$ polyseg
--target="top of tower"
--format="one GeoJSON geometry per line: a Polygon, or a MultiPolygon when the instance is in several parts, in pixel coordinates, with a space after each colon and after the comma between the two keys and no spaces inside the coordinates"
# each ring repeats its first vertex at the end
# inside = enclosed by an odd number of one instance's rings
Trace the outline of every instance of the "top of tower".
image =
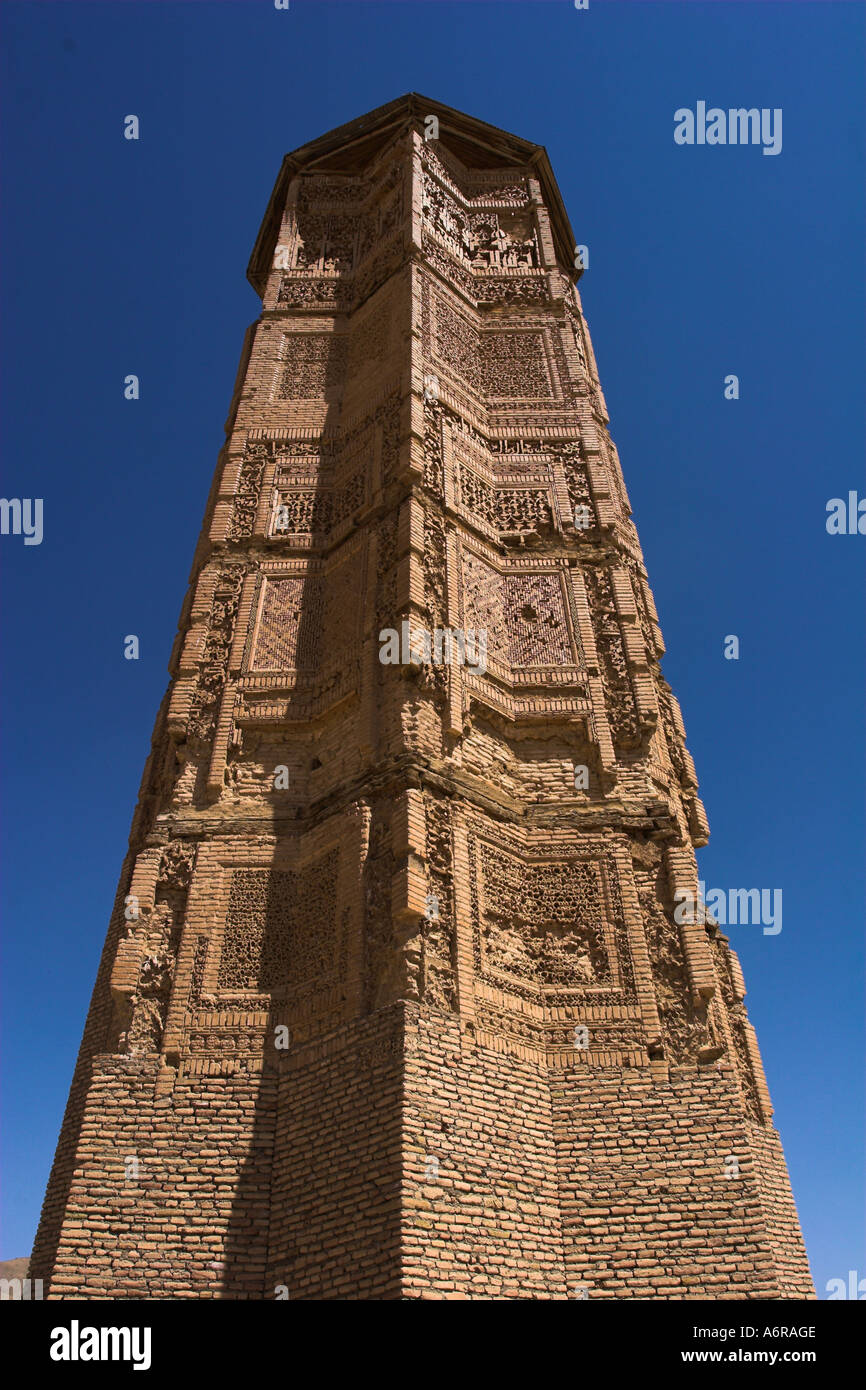
{"type": "Polygon", "coordinates": [[[247,277],[259,295],[263,292],[277,240],[284,205],[291,179],[302,170],[341,173],[360,173],[380,149],[415,122],[423,124],[429,115],[437,118],[441,127],[439,141],[469,169],[491,169],[533,165],[548,212],[557,253],[566,268],[573,264],[575,239],[545,147],[521,138],[418,93],[408,93],[326,133],[284,157],[249,263],[247,277]]]}

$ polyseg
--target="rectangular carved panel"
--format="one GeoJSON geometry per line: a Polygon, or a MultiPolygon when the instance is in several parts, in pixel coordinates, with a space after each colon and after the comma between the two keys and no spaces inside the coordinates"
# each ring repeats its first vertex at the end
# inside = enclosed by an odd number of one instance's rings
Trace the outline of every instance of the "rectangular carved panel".
{"type": "Polygon", "coordinates": [[[315,666],[318,650],[322,608],[321,584],[317,579],[303,576],[293,576],[285,578],[266,579],[251,669],[256,671],[301,669],[315,666]]]}
{"type": "Polygon", "coordinates": [[[255,869],[236,869],[232,875],[225,932],[217,984],[221,990],[268,992],[292,991],[322,983],[332,969],[336,950],[336,907],[334,886],[339,855],[336,850],[302,871],[255,869]]]}

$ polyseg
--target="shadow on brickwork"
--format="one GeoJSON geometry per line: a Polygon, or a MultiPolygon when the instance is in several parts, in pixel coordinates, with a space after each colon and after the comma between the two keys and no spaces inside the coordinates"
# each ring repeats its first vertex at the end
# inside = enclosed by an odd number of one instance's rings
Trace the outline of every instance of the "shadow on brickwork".
{"type": "Polygon", "coordinates": [[[273,1067],[250,1081],[258,1081],[247,1160],[240,1167],[226,1235],[223,1268],[218,1273],[221,1299],[259,1300],[270,1296],[265,1287],[270,1220],[274,1141],[277,1107],[278,1075],[273,1067]]]}

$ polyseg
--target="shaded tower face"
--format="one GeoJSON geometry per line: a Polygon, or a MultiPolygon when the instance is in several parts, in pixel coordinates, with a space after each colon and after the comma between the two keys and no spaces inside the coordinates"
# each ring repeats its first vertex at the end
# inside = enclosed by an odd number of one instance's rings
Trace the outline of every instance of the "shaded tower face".
{"type": "Polygon", "coordinates": [[[249,267],[264,313],[250,330],[137,812],[30,1271],[50,1281],[51,1296],[290,1298],[786,1298],[812,1296],[810,1276],[736,958],[718,929],[687,909],[698,891],[694,850],[708,835],[678,706],[659,670],[662,641],[576,286],[575,243],[544,150],[421,97],[403,97],[286,158],[249,267]]]}

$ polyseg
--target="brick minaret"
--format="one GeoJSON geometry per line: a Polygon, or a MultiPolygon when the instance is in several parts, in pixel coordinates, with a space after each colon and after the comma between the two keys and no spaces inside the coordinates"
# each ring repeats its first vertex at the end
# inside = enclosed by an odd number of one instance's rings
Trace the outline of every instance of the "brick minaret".
{"type": "Polygon", "coordinates": [[[264,310],[249,333],[152,746],[31,1265],[55,1298],[796,1298],[813,1290],[736,956],[714,924],[676,923],[674,894],[697,887],[694,849],[708,837],[678,706],[658,667],[663,645],[575,282],[575,241],[544,149],[424,98],[409,95],[336,130],[285,158],[249,267],[264,310]]]}

